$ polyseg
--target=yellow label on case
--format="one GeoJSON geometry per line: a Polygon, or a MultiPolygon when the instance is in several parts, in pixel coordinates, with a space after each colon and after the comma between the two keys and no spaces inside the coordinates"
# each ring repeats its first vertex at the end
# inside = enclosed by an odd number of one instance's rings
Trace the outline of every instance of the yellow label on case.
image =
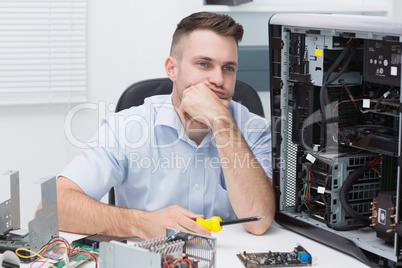
{"type": "Polygon", "coordinates": [[[315,51],[315,55],[318,56],[322,56],[322,54],[323,50],[319,49],[316,49],[315,51]]]}

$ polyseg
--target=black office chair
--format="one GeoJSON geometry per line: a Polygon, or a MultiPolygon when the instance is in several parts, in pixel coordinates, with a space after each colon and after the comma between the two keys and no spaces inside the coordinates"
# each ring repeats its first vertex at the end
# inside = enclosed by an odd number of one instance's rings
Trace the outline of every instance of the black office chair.
{"type": "MultiPolygon", "coordinates": [[[[168,78],[157,78],[155,79],[150,79],[137,82],[128,87],[121,95],[116,106],[116,112],[129,108],[133,106],[138,106],[143,104],[145,98],[155,95],[169,94],[172,92],[173,82],[168,78]]],[[[232,99],[237,102],[247,107],[252,112],[260,116],[264,117],[264,112],[262,103],[257,92],[251,86],[244,82],[237,80],[235,86],[235,93],[232,99]]],[[[109,193],[109,205],[115,205],[115,195],[113,187],[109,193]]]]}

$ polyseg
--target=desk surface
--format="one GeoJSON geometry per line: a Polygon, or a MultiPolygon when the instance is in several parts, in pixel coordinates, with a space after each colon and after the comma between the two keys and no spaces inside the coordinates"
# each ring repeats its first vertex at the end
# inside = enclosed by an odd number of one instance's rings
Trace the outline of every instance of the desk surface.
{"type": "MultiPolygon", "coordinates": [[[[232,225],[226,226],[218,233],[212,235],[217,238],[217,268],[240,268],[244,267],[235,255],[244,250],[251,253],[272,251],[289,252],[293,250],[297,243],[301,244],[316,260],[314,267],[324,267],[328,268],[335,267],[351,267],[358,268],[367,266],[355,258],[293,232],[288,230],[277,224],[275,222],[264,235],[256,236],[247,233],[241,225],[232,225]]],[[[60,234],[71,242],[81,237],[80,235],[65,233],[60,234]]],[[[94,262],[79,266],[83,268],[94,268],[94,262]]],[[[30,264],[24,264],[20,267],[25,268],[30,267],[30,264]]]]}
{"type": "Polygon", "coordinates": [[[351,267],[358,268],[369,267],[353,257],[336,250],[303,236],[289,230],[275,223],[274,222],[267,232],[261,236],[255,236],[246,232],[241,225],[225,226],[221,232],[213,235],[217,238],[218,253],[217,260],[218,268],[232,267],[237,268],[244,267],[235,255],[244,250],[251,253],[258,252],[266,252],[270,250],[278,252],[291,252],[298,243],[300,244],[316,259],[314,267],[324,267],[329,268],[334,267],[351,267]]]}

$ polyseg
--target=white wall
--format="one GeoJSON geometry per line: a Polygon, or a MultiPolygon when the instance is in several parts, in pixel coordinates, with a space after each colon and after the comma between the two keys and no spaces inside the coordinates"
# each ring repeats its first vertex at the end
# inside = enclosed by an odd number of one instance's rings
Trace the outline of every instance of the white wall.
{"type": "Polygon", "coordinates": [[[398,0],[392,0],[392,2],[390,6],[390,17],[393,19],[398,20],[402,20],[402,1],[398,0]]]}
{"type": "MultiPolygon", "coordinates": [[[[88,102],[95,103],[115,104],[120,95],[131,83],[144,79],[165,76],[163,65],[169,50],[172,33],[179,20],[190,13],[204,9],[202,0],[142,0],[88,0],[88,20],[87,37],[88,102]]],[[[0,174],[8,170],[19,170],[21,186],[21,215],[23,227],[27,227],[28,221],[32,219],[37,205],[40,200],[40,186],[33,183],[39,179],[49,175],[57,175],[79,151],[66,140],[64,122],[67,112],[72,108],[73,104],[55,105],[0,107],[0,174]]],[[[259,23],[261,17],[276,11],[266,7],[265,13],[260,13],[258,5],[256,11],[252,8],[250,14],[239,14],[240,23],[245,23],[246,33],[244,40],[245,44],[260,44],[266,38],[255,40],[253,36],[261,37],[261,31],[265,36],[268,18],[262,18],[264,23],[259,23]]],[[[86,109],[76,114],[72,121],[73,132],[77,140],[84,141],[93,135],[104,112],[99,116],[97,110],[86,109]]],[[[0,203],[9,198],[8,179],[2,175],[0,185],[0,203]]],[[[214,7],[208,9],[214,11],[228,11],[224,8],[214,7]]],[[[256,4],[261,4],[263,0],[255,0],[256,4]]],[[[233,11],[239,12],[239,7],[233,11]]],[[[344,5],[346,10],[349,5],[344,5]]]]}

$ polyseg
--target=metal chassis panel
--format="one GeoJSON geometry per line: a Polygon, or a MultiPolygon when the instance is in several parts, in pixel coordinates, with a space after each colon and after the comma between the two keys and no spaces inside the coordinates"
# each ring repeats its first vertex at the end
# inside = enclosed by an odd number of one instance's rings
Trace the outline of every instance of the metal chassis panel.
{"type": "Polygon", "coordinates": [[[19,171],[7,171],[2,175],[9,175],[10,183],[10,188],[11,198],[7,200],[0,204],[0,235],[10,230],[15,229],[20,229],[20,202],[19,179],[19,171]]]}
{"type": "Polygon", "coordinates": [[[59,234],[58,212],[57,207],[57,197],[56,178],[55,176],[51,177],[50,176],[42,179],[37,182],[41,184],[42,202],[42,207],[36,213],[36,218],[28,223],[29,231],[29,237],[30,249],[35,252],[39,251],[43,245],[47,243],[54,237],[58,236],[59,234]]]}

